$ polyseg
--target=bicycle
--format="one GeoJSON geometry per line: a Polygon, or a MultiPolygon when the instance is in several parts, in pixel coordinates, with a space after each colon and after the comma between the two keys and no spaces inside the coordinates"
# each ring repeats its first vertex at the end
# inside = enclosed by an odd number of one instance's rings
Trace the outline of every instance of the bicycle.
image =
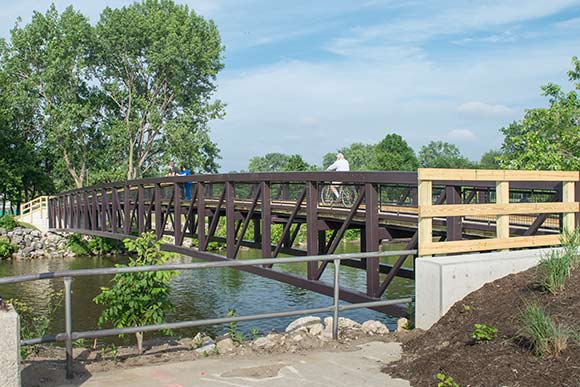
{"type": "Polygon", "coordinates": [[[346,207],[350,207],[354,204],[356,197],[356,191],[354,186],[348,185],[341,185],[333,184],[336,188],[339,194],[337,198],[332,189],[332,185],[325,185],[321,190],[321,203],[326,206],[332,206],[338,203],[342,203],[346,207]]]}

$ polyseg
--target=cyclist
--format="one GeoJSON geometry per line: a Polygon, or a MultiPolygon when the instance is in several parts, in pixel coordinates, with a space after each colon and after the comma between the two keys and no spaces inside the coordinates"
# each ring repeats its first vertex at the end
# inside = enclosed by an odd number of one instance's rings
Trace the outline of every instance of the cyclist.
{"type": "MultiPolygon", "coordinates": [[[[327,168],[327,171],[335,171],[339,172],[344,171],[348,171],[350,170],[349,166],[349,162],[345,159],[343,154],[339,152],[339,153],[336,154],[336,161],[327,168]]],[[[336,187],[336,184],[339,184],[339,182],[332,182],[331,189],[337,199],[340,196],[336,187]]]]}

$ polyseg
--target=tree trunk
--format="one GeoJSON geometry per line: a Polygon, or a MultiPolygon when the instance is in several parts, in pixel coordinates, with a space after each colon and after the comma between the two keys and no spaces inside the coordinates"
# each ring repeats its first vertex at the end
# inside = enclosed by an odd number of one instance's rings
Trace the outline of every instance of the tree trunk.
{"type": "Polygon", "coordinates": [[[143,349],[143,336],[144,336],[143,332],[138,332],[136,333],[135,333],[137,341],[137,345],[138,353],[141,354],[144,352],[143,349]]]}

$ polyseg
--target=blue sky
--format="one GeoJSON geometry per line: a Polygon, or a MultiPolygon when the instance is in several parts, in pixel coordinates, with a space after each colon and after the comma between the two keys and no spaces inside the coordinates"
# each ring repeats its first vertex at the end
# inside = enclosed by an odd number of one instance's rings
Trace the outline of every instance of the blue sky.
{"type": "MultiPolygon", "coordinates": [[[[364,0],[305,1],[225,0],[181,1],[218,24],[225,46],[225,69],[220,75],[218,97],[228,105],[226,119],[212,123],[214,137],[222,151],[222,171],[246,169],[249,157],[270,152],[299,153],[309,162],[320,164],[323,154],[354,142],[374,143],[393,132],[402,135],[415,150],[433,140],[443,140],[456,144],[469,158],[478,159],[485,151],[500,147],[502,137],[498,129],[522,117],[525,109],[545,105],[545,99],[540,96],[540,86],[550,81],[570,87],[566,75],[573,55],[580,55],[580,0],[492,0],[480,1],[364,0]]],[[[34,10],[45,11],[51,2],[35,0],[5,1],[0,16],[0,36],[7,37],[18,15],[27,21],[34,10]]],[[[55,1],[59,10],[71,3],[95,22],[104,6],[119,7],[131,1],[55,1]]]]}

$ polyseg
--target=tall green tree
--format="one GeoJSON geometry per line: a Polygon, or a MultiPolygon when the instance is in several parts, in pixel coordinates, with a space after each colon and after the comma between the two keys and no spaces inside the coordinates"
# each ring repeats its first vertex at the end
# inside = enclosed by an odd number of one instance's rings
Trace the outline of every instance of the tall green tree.
{"type": "Polygon", "coordinates": [[[542,87],[542,95],[548,97],[548,108],[536,108],[526,111],[524,118],[501,129],[505,137],[500,158],[501,165],[506,168],[515,169],[580,170],[580,101],[578,93],[580,89],[580,61],[575,56],[572,61],[573,69],[567,73],[576,90],[564,92],[559,85],[549,84],[542,87]]]}
{"type": "Polygon", "coordinates": [[[146,0],[118,9],[105,8],[95,28],[96,42],[95,58],[96,64],[94,75],[99,82],[106,97],[104,112],[118,151],[124,156],[127,179],[134,179],[163,164],[169,156],[178,156],[193,170],[207,170],[212,171],[216,170],[217,147],[207,136],[209,120],[222,117],[224,112],[222,102],[213,99],[216,75],[223,68],[222,59],[223,46],[217,29],[213,21],[204,19],[184,5],[178,5],[169,0],[146,0]],[[203,157],[187,156],[195,153],[203,154],[203,157]]]}
{"type": "Polygon", "coordinates": [[[281,172],[304,171],[316,170],[316,167],[309,164],[298,154],[289,155],[280,153],[269,153],[263,156],[256,156],[251,158],[249,162],[248,169],[249,172],[281,172]]]}
{"type": "Polygon", "coordinates": [[[394,134],[389,134],[375,146],[374,153],[373,170],[395,171],[412,171],[417,169],[419,165],[417,158],[413,150],[401,136],[393,133],[394,134]]]}
{"type": "Polygon", "coordinates": [[[453,144],[441,141],[431,141],[429,144],[422,146],[419,152],[419,157],[418,157],[420,166],[426,168],[471,168],[473,165],[466,157],[462,155],[458,147],[453,144]]]}
{"type": "MultiPolygon", "coordinates": [[[[375,165],[374,159],[375,155],[375,146],[370,144],[354,143],[346,147],[339,149],[338,152],[342,153],[349,162],[350,170],[356,171],[361,170],[372,170],[375,165]]],[[[336,153],[326,153],[323,158],[323,168],[325,169],[335,161],[336,161],[336,153]]]]}
{"type": "Polygon", "coordinates": [[[483,154],[480,160],[476,165],[477,168],[482,169],[500,169],[502,168],[500,160],[502,156],[502,152],[495,150],[490,150],[483,154]]]}
{"type": "MultiPolygon", "coordinates": [[[[36,131],[35,140],[42,145],[47,156],[55,169],[60,170],[63,179],[73,179],[75,187],[81,187],[86,180],[88,165],[93,165],[92,158],[96,154],[103,136],[97,130],[98,106],[95,102],[91,77],[89,73],[90,51],[93,39],[92,29],[86,17],[69,7],[60,15],[53,4],[46,13],[34,12],[31,22],[23,27],[19,23],[11,32],[10,41],[3,51],[1,67],[8,77],[10,87],[7,91],[11,96],[13,105],[20,114],[31,118],[22,129],[29,133],[36,131]]],[[[61,186],[67,185],[66,180],[61,186]]]]}

